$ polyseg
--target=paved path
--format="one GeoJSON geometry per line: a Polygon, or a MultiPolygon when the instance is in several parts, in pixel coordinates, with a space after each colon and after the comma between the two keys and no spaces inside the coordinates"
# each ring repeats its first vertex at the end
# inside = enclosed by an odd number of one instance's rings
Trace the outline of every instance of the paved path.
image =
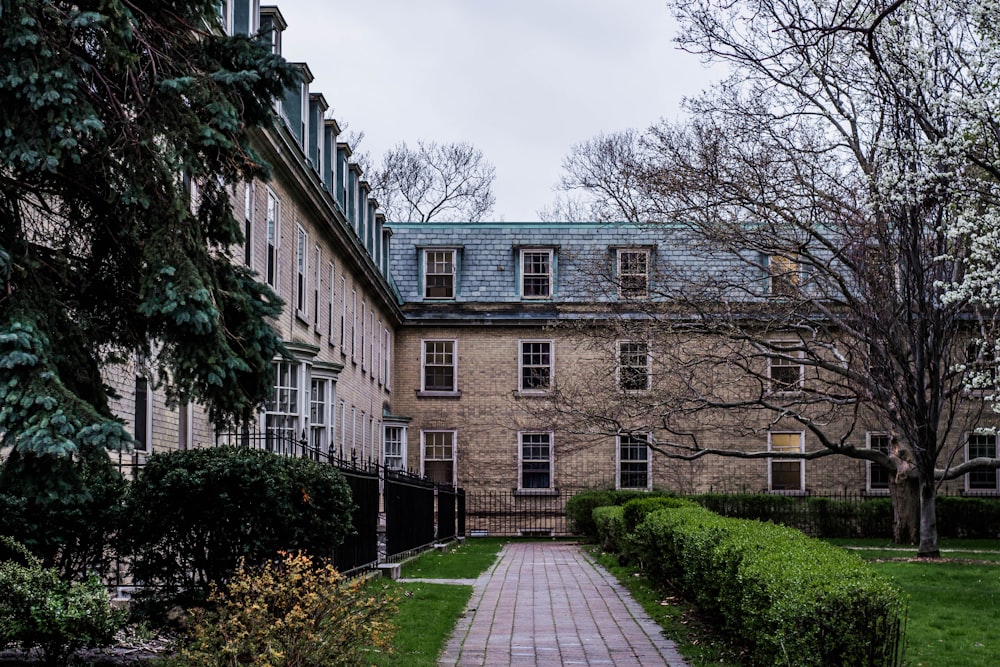
{"type": "Polygon", "coordinates": [[[497,562],[489,571],[474,582],[474,592],[465,615],[459,622],[439,664],[446,667],[503,666],[609,665],[626,667],[649,666],[688,667],[671,641],[663,637],[659,628],[611,575],[594,563],[578,545],[563,543],[517,543],[505,546],[497,562]]]}

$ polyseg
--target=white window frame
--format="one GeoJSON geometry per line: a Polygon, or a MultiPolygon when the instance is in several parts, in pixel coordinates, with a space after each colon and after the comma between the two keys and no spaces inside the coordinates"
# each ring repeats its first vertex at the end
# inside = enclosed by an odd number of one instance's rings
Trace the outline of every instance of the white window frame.
{"type": "Polygon", "coordinates": [[[453,248],[425,248],[423,252],[423,298],[427,300],[452,300],[456,297],[457,259],[457,250],[453,248]],[[444,287],[437,285],[431,285],[431,277],[437,277],[443,279],[447,278],[448,285],[444,287]],[[448,294],[429,294],[432,289],[448,290],[448,294]]]}
{"type": "Polygon", "coordinates": [[[305,417],[303,404],[304,398],[304,385],[306,374],[304,365],[296,361],[281,360],[273,362],[275,380],[271,395],[266,403],[264,416],[265,424],[266,450],[285,455],[295,455],[298,449],[297,444],[302,434],[305,417]]]}
{"type": "Polygon", "coordinates": [[[244,238],[243,249],[243,260],[245,265],[250,268],[253,268],[253,218],[256,190],[254,180],[244,182],[244,217],[243,234],[244,238]]]}
{"type": "Polygon", "coordinates": [[[768,280],[768,294],[773,297],[780,298],[794,297],[796,293],[801,287],[801,279],[802,267],[797,255],[770,254],[767,258],[768,280]]]}
{"type": "MultiPolygon", "coordinates": [[[[870,494],[881,494],[889,492],[889,479],[887,477],[885,486],[874,487],[872,482],[873,472],[881,472],[885,469],[871,461],[866,461],[866,491],[870,494]]],[[[866,448],[871,449],[881,449],[881,447],[872,446],[878,441],[885,438],[885,453],[889,453],[891,446],[891,434],[883,431],[871,431],[866,433],[866,448]]],[[[889,475],[888,470],[884,474],[889,475]]]]}
{"type": "Polygon", "coordinates": [[[458,393],[458,360],[457,339],[421,339],[421,364],[420,391],[424,393],[452,395],[458,393]],[[427,388],[427,372],[428,366],[451,369],[451,389],[427,388]],[[450,351],[443,349],[431,350],[432,360],[436,363],[428,364],[429,345],[445,345],[450,345],[450,351]],[[451,363],[442,363],[446,360],[437,355],[449,355],[451,363]]]}
{"type": "MultiPolygon", "coordinates": [[[[1000,470],[986,470],[982,471],[973,471],[963,475],[966,493],[972,494],[993,495],[1000,491],[1000,470]],[[983,486],[979,483],[973,486],[973,475],[978,475],[985,479],[992,475],[993,481],[992,486],[983,486]]],[[[979,447],[983,446],[988,447],[992,446],[993,452],[992,456],[996,458],[998,451],[998,441],[1000,435],[969,432],[965,434],[965,456],[967,461],[977,457],[970,454],[973,445],[973,439],[979,440],[983,439],[984,443],[975,445],[979,447]],[[992,445],[985,441],[985,439],[992,439],[992,445]]]]}
{"type": "Polygon", "coordinates": [[[554,435],[552,431],[518,431],[518,491],[525,492],[540,492],[551,491],[555,488],[554,483],[554,435]],[[536,463],[545,464],[547,468],[548,484],[544,486],[524,486],[525,463],[536,463]],[[544,456],[527,456],[525,451],[526,447],[543,446],[547,448],[544,456]],[[526,438],[544,437],[545,442],[531,443],[526,443],[526,438]]]}
{"type": "Polygon", "coordinates": [[[335,345],[334,332],[335,310],[336,288],[336,269],[334,261],[328,261],[329,277],[330,282],[329,286],[328,321],[327,334],[328,344],[332,346],[335,345]]]}
{"type": "MultiPolygon", "coordinates": [[[[651,389],[652,373],[652,362],[650,348],[652,347],[648,341],[636,340],[620,340],[616,342],[616,384],[619,390],[629,393],[647,391],[651,389]],[[640,345],[644,346],[646,352],[645,357],[646,361],[644,366],[646,382],[644,387],[623,387],[624,377],[623,369],[627,367],[623,362],[623,346],[640,345]]],[[[630,364],[627,368],[639,368],[639,366],[630,364]]]]}
{"type": "Polygon", "coordinates": [[[550,339],[520,339],[518,343],[518,392],[526,394],[544,394],[550,392],[553,386],[555,365],[554,340],[550,339]],[[543,387],[536,387],[526,386],[525,373],[531,369],[547,369],[547,376],[543,387]],[[526,363],[526,356],[531,357],[530,361],[535,361],[534,356],[547,354],[548,363],[526,363]],[[544,352],[538,352],[530,351],[526,353],[525,347],[538,345],[547,345],[548,349],[544,352]]]}
{"type": "Polygon", "coordinates": [[[145,453],[152,451],[153,415],[153,384],[145,374],[139,371],[135,375],[135,385],[133,415],[133,436],[136,442],[135,451],[145,453]],[[140,426],[138,422],[140,417],[140,408],[143,423],[140,434],[140,426]],[[144,396],[144,404],[140,405],[139,395],[144,396]],[[140,386],[144,387],[140,391],[140,386]]]}
{"type": "Polygon", "coordinates": [[[617,286],[619,298],[628,299],[644,299],[649,297],[650,271],[650,250],[646,248],[618,248],[617,253],[617,286]],[[629,255],[641,256],[644,267],[641,273],[626,269],[631,269],[631,265],[628,266],[624,258],[629,255]],[[637,282],[641,279],[642,285],[641,290],[626,283],[637,282]]]}
{"type": "Polygon", "coordinates": [[[361,323],[360,336],[360,360],[362,371],[366,370],[366,311],[367,307],[366,300],[363,298],[361,302],[361,310],[360,319],[361,323]]]}
{"type": "Polygon", "coordinates": [[[399,424],[383,424],[383,448],[382,465],[391,470],[405,470],[408,468],[407,463],[407,427],[399,424]],[[398,438],[390,438],[390,432],[398,432],[398,438]],[[390,454],[390,445],[393,449],[393,453],[390,454]]]}
{"type": "Polygon", "coordinates": [[[341,354],[346,356],[346,325],[347,307],[346,276],[342,275],[340,283],[341,288],[340,292],[341,296],[341,307],[339,339],[340,342],[341,354]]]}
{"type": "Polygon", "coordinates": [[[804,352],[801,348],[802,343],[798,341],[786,340],[770,340],[768,344],[768,380],[769,392],[773,394],[792,394],[801,392],[804,384],[805,369],[803,364],[804,352]],[[793,382],[787,382],[775,378],[775,369],[790,369],[797,368],[797,379],[793,382]],[[799,363],[793,363],[792,359],[798,359],[799,363]]]}
{"type": "Polygon", "coordinates": [[[525,248],[520,250],[520,294],[522,299],[533,300],[547,300],[552,299],[554,291],[554,251],[550,248],[525,248]],[[529,273],[527,269],[529,264],[528,257],[545,255],[547,259],[545,261],[547,268],[546,272],[533,271],[529,273]],[[536,294],[537,288],[527,289],[529,279],[545,281],[545,293],[536,294]]]}
{"type": "Polygon", "coordinates": [[[280,225],[281,201],[274,192],[268,187],[267,196],[266,243],[267,243],[265,277],[267,284],[277,291],[280,280],[279,272],[280,268],[279,261],[280,225]]]}
{"type": "Polygon", "coordinates": [[[308,253],[309,237],[307,232],[301,223],[297,225],[296,242],[296,275],[295,292],[296,314],[302,320],[308,320],[307,307],[308,277],[308,253]]]}
{"type": "Polygon", "coordinates": [[[386,392],[391,391],[392,366],[391,365],[393,348],[392,345],[392,335],[389,329],[387,327],[384,331],[385,344],[383,361],[384,369],[384,385],[386,392]]]}
{"type": "Polygon", "coordinates": [[[451,429],[429,429],[421,431],[420,438],[420,445],[421,475],[427,477],[427,463],[451,461],[451,477],[450,484],[455,485],[457,478],[457,430],[451,429]],[[429,458],[427,455],[427,436],[431,434],[450,434],[451,438],[450,449],[451,447],[451,458],[429,458]]]}
{"type": "Polygon", "coordinates": [[[617,489],[642,490],[652,490],[652,452],[649,446],[649,434],[636,435],[623,433],[616,436],[615,457],[615,481],[617,489]],[[627,486],[623,484],[622,464],[632,465],[642,463],[641,459],[630,458],[630,459],[623,458],[623,446],[634,447],[633,441],[640,443],[644,441],[646,450],[645,462],[646,466],[645,474],[646,480],[645,486],[627,486]]]}
{"type": "MultiPolygon", "coordinates": [[[[800,494],[804,493],[806,489],[805,482],[805,461],[801,459],[792,459],[770,458],[767,461],[767,484],[768,492],[778,494],[782,493],[787,494],[800,494]],[[799,471],[799,489],[773,489],[773,465],[776,463],[794,463],[798,465],[799,471]]],[[[798,440],[797,452],[800,453],[804,452],[804,432],[800,431],[776,431],[774,432],[768,432],[768,452],[781,450],[774,450],[774,436],[797,436],[798,440]]]]}
{"type": "Polygon", "coordinates": [[[322,250],[319,244],[315,244],[313,252],[314,261],[313,280],[313,313],[314,319],[313,326],[316,333],[320,333],[321,323],[320,298],[321,293],[322,257],[322,250]]]}
{"type": "Polygon", "coordinates": [[[356,363],[357,359],[357,344],[358,340],[357,335],[357,318],[358,314],[357,309],[357,291],[352,289],[352,316],[351,339],[351,361],[356,363]]]}
{"type": "Polygon", "coordinates": [[[320,460],[327,460],[331,451],[333,442],[334,402],[334,383],[332,378],[313,376],[310,381],[309,408],[309,444],[311,449],[310,454],[320,460]]]}

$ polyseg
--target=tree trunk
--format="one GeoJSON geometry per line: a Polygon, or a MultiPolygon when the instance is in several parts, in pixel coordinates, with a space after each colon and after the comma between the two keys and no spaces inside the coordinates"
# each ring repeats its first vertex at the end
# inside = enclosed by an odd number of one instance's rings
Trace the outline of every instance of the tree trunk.
{"type": "Polygon", "coordinates": [[[920,536],[921,518],[921,496],[919,479],[914,475],[905,474],[890,477],[890,495],[892,500],[893,516],[893,541],[898,544],[916,545],[920,536]]]}
{"type": "Polygon", "coordinates": [[[920,482],[920,538],[918,550],[918,558],[937,558],[941,556],[938,545],[938,535],[936,523],[936,490],[935,480],[920,482]]]}

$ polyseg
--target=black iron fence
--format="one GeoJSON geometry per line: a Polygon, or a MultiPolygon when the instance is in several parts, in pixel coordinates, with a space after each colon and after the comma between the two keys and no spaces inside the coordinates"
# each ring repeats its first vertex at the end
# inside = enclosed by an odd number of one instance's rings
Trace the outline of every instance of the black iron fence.
{"type": "Polygon", "coordinates": [[[465,531],[468,536],[564,536],[569,534],[565,515],[566,496],[523,493],[512,491],[482,491],[468,493],[464,496],[465,506],[465,531]]]}
{"type": "Polygon", "coordinates": [[[400,471],[386,471],[384,489],[386,532],[386,556],[392,557],[434,542],[435,538],[434,516],[435,490],[434,483],[400,471]]]}

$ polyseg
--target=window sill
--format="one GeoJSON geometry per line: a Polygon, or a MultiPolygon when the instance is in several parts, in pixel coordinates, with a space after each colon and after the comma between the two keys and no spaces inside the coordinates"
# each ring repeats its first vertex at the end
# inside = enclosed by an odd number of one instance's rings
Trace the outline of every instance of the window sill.
{"type": "Polygon", "coordinates": [[[802,497],[806,497],[811,495],[808,490],[778,490],[768,489],[766,493],[772,495],[793,496],[802,497]]]}
{"type": "Polygon", "coordinates": [[[542,496],[555,497],[560,495],[559,490],[557,489],[516,489],[512,492],[516,496],[542,496]]]}
{"type": "Polygon", "coordinates": [[[960,495],[964,497],[992,497],[990,498],[1000,497],[1000,490],[996,489],[979,489],[971,490],[968,489],[960,491],[960,495]]]}
{"type": "Polygon", "coordinates": [[[461,398],[462,394],[460,390],[456,391],[423,391],[417,390],[416,393],[417,398],[447,398],[456,399],[461,398]]]}
{"type": "Polygon", "coordinates": [[[518,398],[543,398],[551,396],[551,390],[546,390],[542,391],[538,390],[517,390],[514,395],[518,398]]]}
{"type": "Polygon", "coordinates": [[[887,489],[866,489],[862,491],[862,497],[889,497],[891,492],[887,489]]]}

